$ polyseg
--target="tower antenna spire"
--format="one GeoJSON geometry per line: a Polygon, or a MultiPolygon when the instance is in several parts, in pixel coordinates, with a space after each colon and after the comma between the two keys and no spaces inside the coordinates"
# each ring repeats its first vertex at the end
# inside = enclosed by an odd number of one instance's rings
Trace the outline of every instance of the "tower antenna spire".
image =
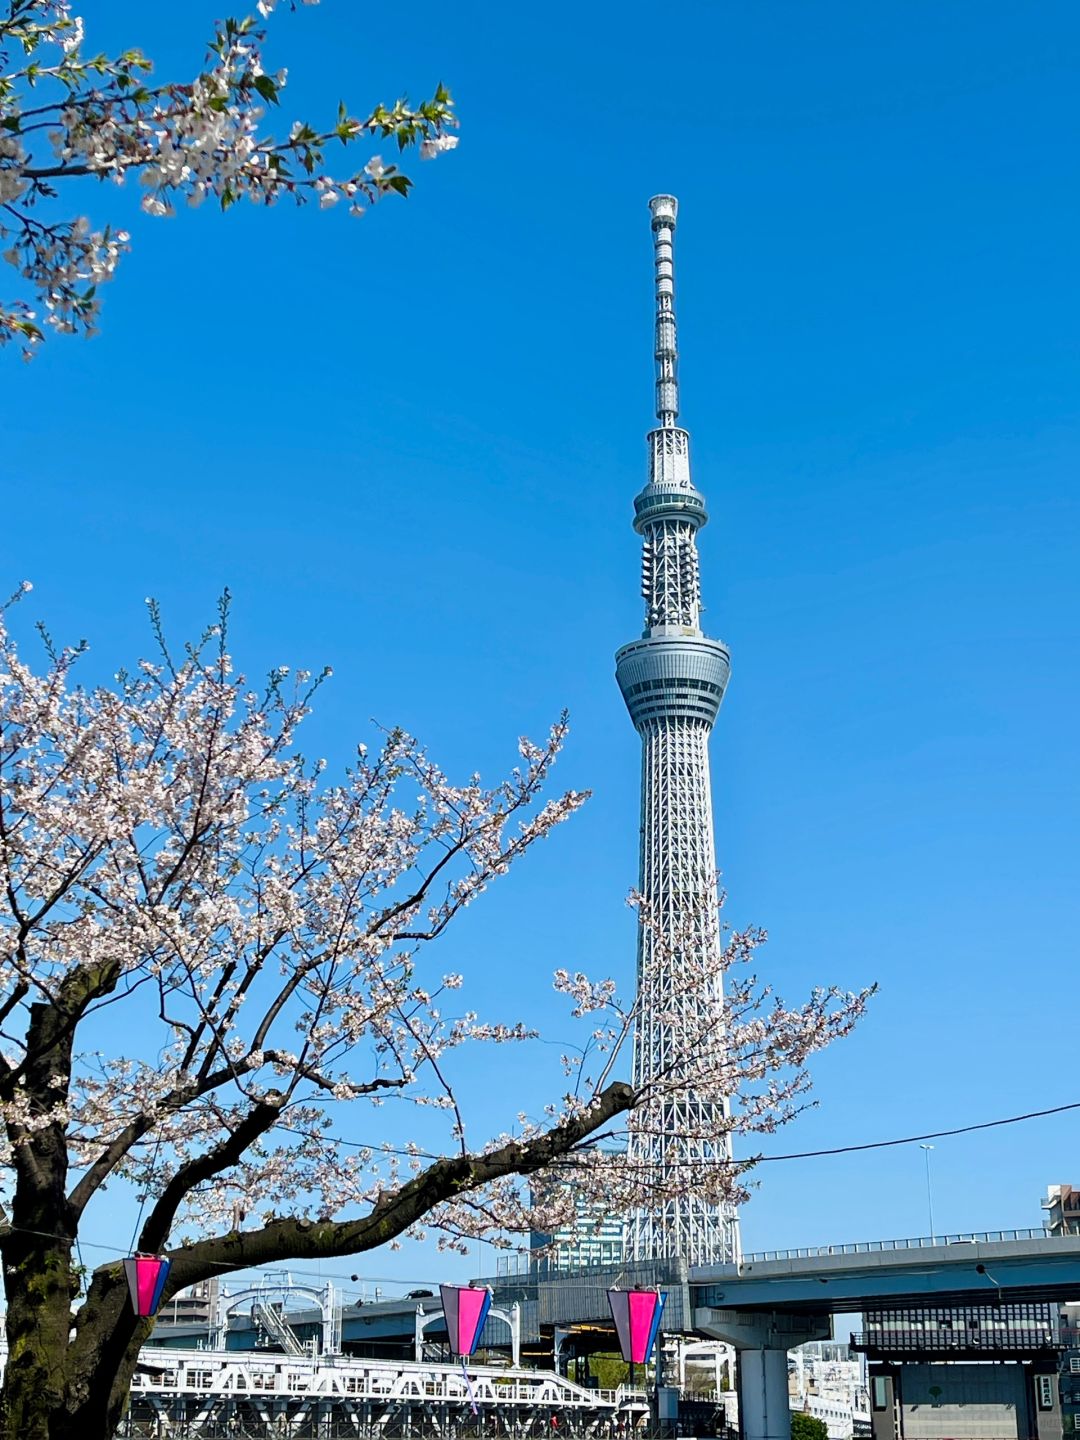
{"type": "Polygon", "coordinates": [[[656,395],[656,415],[663,429],[675,428],[679,414],[678,365],[677,339],[674,299],[673,242],[678,210],[678,201],[670,195],[657,195],[649,201],[654,242],[656,315],[655,323],[656,395]]]}

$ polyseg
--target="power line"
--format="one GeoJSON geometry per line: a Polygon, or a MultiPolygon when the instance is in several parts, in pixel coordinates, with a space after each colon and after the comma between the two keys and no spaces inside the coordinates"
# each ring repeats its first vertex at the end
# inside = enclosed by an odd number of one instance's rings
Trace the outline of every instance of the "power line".
{"type": "Polygon", "coordinates": [[[1080,1100],[1014,1116],[970,1124],[953,1128],[898,1138],[781,1155],[757,1157],[755,1163],[762,1163],[813,1158],[905,1145],[938,1138],[946,1138],[973,1132],[1010,1125],[1074,1110],[1080,1109],[1080,1100]]]}
{"type": "MultiPolygon", "coordinates": [[[[277,1262],[285,1268],[279,1270],[270,1265],[261,1265],[251,1262],[209,1261],[215,1269],[222,1272],[256,1272],[264,1274],[274,1274],[304,1276],[309,1278],[345,1280],[355,1283],[418,1287],[436,1285],[440,1282],[428,1278],[420,1279],[395,1276],[356,1275],[339,1272],[307,1270],[298,1268],[285,1262],[277,1262]]],[[[94,1242],[83,1239],[79,1242],[82,1247],[127,1257],[132,1254],[132,1249],[100,1242],[94,1242]]],[[[3,1229],[52,1240],[67,1241],[72,1237],[15,1225],[5,1225],[3,1229]]]]}

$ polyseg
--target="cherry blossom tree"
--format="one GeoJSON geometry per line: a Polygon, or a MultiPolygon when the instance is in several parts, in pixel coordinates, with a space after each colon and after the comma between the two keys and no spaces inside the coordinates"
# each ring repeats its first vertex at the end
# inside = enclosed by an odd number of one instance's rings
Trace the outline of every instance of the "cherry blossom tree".
{"type": "Polygon", "coordinates": [[[450,94],[440,85],[430,100],[414,106],[403,100],[355,116],[341,103],[333,120],[317,125],[298,119],[274,135],[262,129],[269,110],[278,105],[288,74],[263,68],[264,23],[278,0],[258,0],[258,17],[218,22],[209,45],[205,70],[187,83],[157,82],[151,61],[135,48],[113,55],[87,53],[83,20],[72,14],[68,0],[0,0],[0,249],[29,294],[0,305],[0,343],[16,341],[28,359],[50,329],[61,334],[93,334],[100,307],[99,287],[111,277],[131,238],[126,231],[61,212],[72,181],[89,177],[121,184],[133,173],[144,190],[141,208],[152,216],[168,216],[179,197],[194,206],[211,196],[225,209],[242,199],[269,206],[284,197],[299,203],[315,199],[323,210],[342,203],[355,216],[387,194],[407,195],[412,181],[397,165],[376,154],[332,174],[326,168],[327,147],[383,142],[429,159],[457,144],[450,94]]]}
{"type": "Polygon", "coordinates": [[[77,1243],[90,1215],[105,1214],[120,1181],[142,1197],[136,1250],[172,1260],[166,1298],[195,1281],[277,1261],[346,1256],[428,1232],[452,1249],[484,1234],[505,1245],[523,1227],[547,1228],[565,1215],[568,1179],[615,1208],[659,1204],[687,1185],[721,1199],[739,1198],[748,1162],[699,1166],[699,1173],[645,1175],[595,1141],[648,1114],[660,1091],[711,1096],[729,1110],[730,1134],[770,1131],[803,1103],[806,1057],[852,1026],[867,997],[820,990],[802,1008],[788,1009],[740,970],[764,937],[755,931],[730,935],[720,965],[708,972],[688,958],[685,984],[673,998],[671,1063],[646,1094],[620,1078],[635,1011],[612,982],[561,968],[553,981],[568,1003],[566,1052],[541,1116],[507,1115],[515,1134],[475,1137],[456,1084],[463,1049],[529,1042],[535,1032],[509,1016],[481,1015],[464,1004],[463,977],[434,968],[435,943],[468,905],[585,802],[577,791],[544,798],[567,729],[564,717],[539,744],[521,740],[519,764],[497,783],[450,780],[408,734],[392,729],[337,777],[297,750],[297,732],[326,676],[276,669],[260,687],[235,672],[227,647],[227,604],[200,642],[174,654],[151,605],[153,655],[103,687],[80,682],[85,647],[57,648],[43,630],[41,663],[27,662],[10,634],[10,606],[0,611],[0,1087],[8,1221],[0,1228],[9,1351],[0,1402],[2,1440],[81,1440],[113,1434],[150,1321],[132,1314],[119,1257],[83,1273],[77,1243]],[[429,1112],[426,1147],[409,1135],[413,1106],[429,1112]],[[719,973],[727,970],[728,999],[718,1003],[719,973]]]}

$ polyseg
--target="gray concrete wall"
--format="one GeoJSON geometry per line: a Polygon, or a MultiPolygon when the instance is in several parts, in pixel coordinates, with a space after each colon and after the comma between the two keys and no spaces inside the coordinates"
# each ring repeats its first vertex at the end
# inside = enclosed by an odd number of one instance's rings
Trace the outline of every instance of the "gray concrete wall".
{"type": "Polygon", "coordinates": [[[987,1440],[1028,1435],[1027,1372],[1016,1364],[960,1364],[904,1364],[899,1371],[899,1406],[902,1440],[987,1440]]]}
{"type": "Polygon", "coordinates": [[[1018,1363],[875,1363],[870,1368],[871,1414],[874,1440],[1034,1440],[1062,1440],[1062,1422],[1056,1373],[1041,1374],[1033,1365],[1018,1363]]]}

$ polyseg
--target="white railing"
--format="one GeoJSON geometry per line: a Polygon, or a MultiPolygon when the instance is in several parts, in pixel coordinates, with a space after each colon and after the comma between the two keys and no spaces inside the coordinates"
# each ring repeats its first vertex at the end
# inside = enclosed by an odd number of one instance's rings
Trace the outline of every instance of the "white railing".
{"type": "Polygon", "coordinates": [[[286,1354],[295,1357],[301,1357],[308,1353],[306,1348],[280,1312],[264,1301],[258,1300],[252,1304],[252,1317],[272,1339],[278,1343],[286,1354]]]}
{"type": "Polygon", "coordinates": [[[620,1385],[614,1393],[616,1407],[620,1409],[625,1408],[648,1408],[650,1401],[649,1392],[643,1388],[626,1385],[620,1385]]]}
{"type": "Polygon", "coordinates": [[[919,1249],[959,1244],[1058,1239],[1043,1228],[1021,1228],[1005,1230],[948,1234],[899,1239],[891,1239],[744,1253],[741,1258],[742,1263],[752,1263],[823,1257],[833,1255],[849,1255],[896,1250],[919,1249]]]}

